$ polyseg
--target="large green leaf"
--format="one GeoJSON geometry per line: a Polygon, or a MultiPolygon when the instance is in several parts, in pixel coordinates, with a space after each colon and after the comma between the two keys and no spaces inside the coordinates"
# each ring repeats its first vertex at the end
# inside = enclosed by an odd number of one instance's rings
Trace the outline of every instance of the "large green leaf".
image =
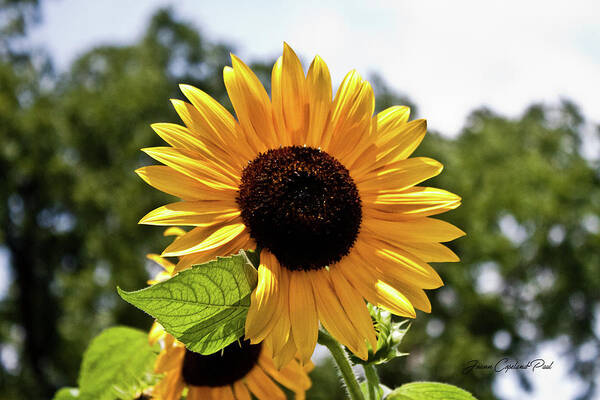
{"type": "Polygon", "coordinates": [[[240,254],[225,258],[221,258],[204,264],[195,266],[176,275],[168,280],[135,292],[127,292],[117,289],[123,299],[151,315],[159,321],[166,331],[185,344],[188,349],[203,354],[213,354],[243,336],[246,316],[250,305],[250,295],[257,283],[257,271],[252,265],[246,252],[240,250],[240,254]]]}
{"type": "Polygon", "coordinates": [[[386,397],[386,400],[477,400],[469,392],[452,385],[434,382],[414,382],[403,385],[395,390],[386,397]]]}
{"type": "MultiPolygon", "coordinates": [[[[126,327],[114,327],[106,330],[93,339],[84,354],[79,377],[79,397],[73,397],[82,400],[97,400],[132,399],[143,389],[154,381],[153,368],[157,353],[148,343],[147,333],[139,330],[126,327]]],[[[58,399],[69,399],[65,390],[56,394],[61,395],[58,399]]]]}

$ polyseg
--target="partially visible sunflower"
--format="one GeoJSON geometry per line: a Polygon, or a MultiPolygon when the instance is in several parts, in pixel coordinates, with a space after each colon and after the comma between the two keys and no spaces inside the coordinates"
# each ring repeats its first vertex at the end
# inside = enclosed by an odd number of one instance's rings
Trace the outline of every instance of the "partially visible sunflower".
{"type": "Polygon", "coordinates": [[[305,76],[297,55],[285,44],[283,54],[273,66],[270,98],[254,73],[239,59],[232,54],[232,67],[224,67],[224,79],[237,119],[205,92],[184,84],[180,88],[192,104],[173,99],[172,103],[186,126],[164,123],[153,125],[153,129],[171,146],[143,149],[150,156],[166,165],[143,167],[136,172],[152,186],[183,199],[150,212],[139,222],[156,225],[186,225],[195,227],[165,249],[163,256],[181,256],[175,271],[255,246],[262,249],[258,278],[246,323],[246,336],[253,344],[265,341],[274,354],[276,365],[283,365],[298,352],[303,360],[309,360],[316,345],[319,322],[337,339],[358,356],[366,360],[369,346],[376,347],[376,333],[364,300],[404,317],[415,317],[415,308],[428,312],[431,306],[423,289],[435,289],[444,283],[428,262],[459,261],[458,257],[441,243],[465,235],[459,228],[430,216],[459,207],[461,198],[444,190],[415,185],[442,172],[442,164],[427,157],[408,158],[423,139],[427,129],[425,120],[408,121],[409,108],[394,105],[374,116],[374,96],[371,86],[354,70],[345,77],[333,99],[329,69],[317,55],[305,76]]]}
{"type": "Polygon", "coordinates": [[[260,400],[286,399],[285,392],[274,382],[278,382],[295,393],[295,399],[304,399],[306,390],[312,386],[308,373],[312,367],[311,362],[302,366],[298,361],[292,360],[279,370],[262,343],[252,344],[248,341],[232,343],[221,351],[211,355],[203,355],[187,350],[183,344],[161,329],[160,325],[155,324],[149,335],[151,344],[160,339],[162,348],[155,365],[155,373],[163,375],[162,379],[155,385],[151,392],[152,398],[158,400],[179,400],[187,387],[187,400],[242,400],[251,399],[250,393],[260,400]]]}
{"type": "MultiPolygon", "coordinates": [[[[313,367],[312,363],[301,365],[297,360],[292,360],[279,370],[263,344],[250,344],[248,340],[241,343],[235,342],[226,347],[220,352],[210,355],[203,355],[187,350],[183,344],[167,333],[159,323],[155,321],[148,335],[150,345],[160,342],[161,350],[155,364],[155,373],[163,375],[162,379],[150,390],[151,398],[158,400],[179,400],[187,387],[187,400],[251,400],[251,394],[260,400],[287,399],[284,393],[275,380],[295,393],[295,398],[300,400],[305,398],[305,391],[310,388],[311,382],[308,373],[313,367]]],[[[170,278],[174,273],[175,264],[155,254],[149,254],[148,258],[159,264],[164,269],[147,283],[153,284],[170,278]]],[[[171,228],[164,232],[166,236],[173,235],[179,237],[186,232],[176,228],[171,228]]]]}

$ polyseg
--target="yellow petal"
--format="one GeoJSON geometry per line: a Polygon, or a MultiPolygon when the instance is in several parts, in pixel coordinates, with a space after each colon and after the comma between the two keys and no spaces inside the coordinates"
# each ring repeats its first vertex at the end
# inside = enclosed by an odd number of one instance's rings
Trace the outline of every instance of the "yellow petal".
{"type": "Polygon", "coordinates": [[[293,336],[303,362],[308,362],[313,354],[318,338],[318,319],[314,295],[309,277],[307,273],[303,271],[294,271],[290,273],[289,298],[289,312],[293,336]]]}
{"type": "Polygon", "coordinates": [[[461,198],[454,194],[441,189],[426,187],[413,187],[408,189],[400,191],[389,191],[383,194],[377,193],[366,193],[361,196],[364,206],[364,213],[378,219],[393,221],[424,217],[439,214],[457,208],[461,203],[461,198]]]}
{"type": "Polygon", "coordinates": [[[344,156],[356,149],[356,146],[364,135],[369,133],[374,106],[374,97],[371,86],[365,81],[363,81],[359,74],[355,71],[351,71],[344,79],[337,92],[333,102],[331,119],[328,131],[324,138],[324,148],[344,164],[344,156]]]}
{"type": "Polygon", "coordinates": [[[365,127],[361,134],[359,135],[357,143],[353,145],[349,145],[345,146],[345,152],[340,153],[338,157],[343,164],[353,169],[358,165],[362,165],[365,163],[374,163],[376,156],[376,149],[373,143],[373,136],[374,128],[373,124],[369,124],[365,123],[365,127]]]}
{"type": "Polygon", "coordinates": [[[283,58],[281,55],[275,63],[272,70],[271,79],[271,92],[273,116],[276,134],[279,143],[283,146],[288,146],[292,144],[292,137],[288,134],[285,122],[285,118],[283,108],[282,76],[283,58]]]}
{"type": "Polygon", "coordinates": [[[281,384],[294,391],[304,391],[311,387],[311,382],[308,376],[301,366],[294,360],[289,363],[282,369],[278,369],[271,358],[261,354],[259,361],[259,365],[273,378],[281,384]]]}
{"type": "Polygon", "coordinates": [[[400,281],[412,284],[421,288],[433,289],[442,286],[443,282],[435,270],[426,263],[416,257],[396,246],[371,238],[368,239],[364,238],[360,243],[356,243],[355,249],[359,257],[364,263],[365,268],[374,268],[381,272],[386,277],[390,276],[400,281]]]}
{"type": "Polygon", "coordinates": [[[359,338],[357,333],[348,316],[344,310],[331,285],[329,272],[325,270],[318,271],[310,271],[309,273],[315,297],[318,314],[322,324],[336,339],[346,346],[355,354],[362,359],[366,359],[369,355],[364,341],[359,338]]]}
{"type": "Polygon", "coordinates": [[[290,335],[285,345],[279,353],[273,353],[273,360],[276,368],[280,369],[294,359],[297,352],[297,348],[293,339],[293,336],[290,335]]]}
{"type": "Polygon", "coordinates": [[[219,135],[212,130],[207,128],[208,121],[202,113],[194,106],[184,101],[172,99],[171,101],[176,111],[186,126],[193,135],[204,143],[213,145],[213,149],[220,148],[229,155],[225,158],[228,164],[233,165],[236,153],[242,154],[241,158],[246,159],[252,159],[254,152],[241,146],[234,148],[230,147],[232,143],[239,143],[241,135],[239,125],[235,123],[235,131],[234,135],[237,139],[230,140],[223,142],[219,141],[219,135]],[[252,158],[247,157],[250,155],[252,158]]]}
{"type": "Polygon", "coordinates": [[[140,168],[135,171],[146,183],[164,192],[186,200],[209,200],[230,199],[235,198],[235,192],[231,191],[215,190],[195,179],[179,172],[168,166],[157,166],[149,166],[140,168]]]}
{"type": "Polygon", "coordinates": [[[161,256],[179,256],[192,253],[205,251],[217,248],[229,242],[242,233],[245,229],[244,223],[231,223],[231,224],[211,226],[206,228],[200,227],[195,228],[175,241],[164,250],[161,256]]]}
{"type": "Polygon", "coordinates": [[[423,290],[417,287],[407,284],[403,282],[391,282],[390,286],[394,287],[397,291],[403,294],[415,308],[427,313],[431,313],[431,304],[427,296],[423,290]]]}
{"type": "Polygon", "coordinates": [[[187,395],[186,400],[220,400],[222,397],[217,397],[213,395],[213,388],[204,386],[200,387],[201,386],[188,386],[189,390],[187,395]]]}
{"type": "Polygon", "coordinates": [[[366,173],[372,171],[376,171],[390,164],[406,159],[411,155],[421,142],[426,133],[427,125],[425,120],[416,120],[404,124],[400,124],[398,131],[392,138],[384,143],[377,143],[378,150],[375,159],[361,164],[361,168],[354,171],[354,176],[361,176],[366,173]]]}
{"type": "Polygon", "coordinates": [[[330,73],[326,64],[319,56],[316,56],[313,61],[309,69],[307,76],[307,87],[309,103],[309,124],[306,145],[317,148],[322,146],[322,139],[330,117],[332,101],[332,89],[330,73]]]}
{"type": "Polygon", "coordinates": [[[251,295],[251,304],[249,309],[245,327],[246,334],[246,338],[251,340],[252,343],[257,343],[263,340],[270,333],[278,319],[281,311],[279,295],[281,295],[280,291],[281,281],[280,283],[281,268],[274,255],[264,250],[261,253],[261,261],[258,270],[258,281],[257,286],[251,295]]]}
{"type": "Polygon", "coordinates": [[[181,87],[184,94],[188,95],[200,106],[197,107],[184,101],[173,99],[171,101],[177,113],[193,135],[204,143],[209,144],[224,151],[229,151],[229,157],[240,154],[243,158],[247,158],[247,154],[243,153],[246,149],[242,147],[231,149],[231,143],[238,143],[241,135],[239,126],[228,112],[213,99],[206,95],[204,104],[199,103],[198,100],[203,95],[195,96],[191,89],[195,89],[189,86],[183,85],[181,87]]]}
{"type": "Polygon", "coordinates": [[[179,116],[191,133],[195,135],[199,138],[202,137],[202,132],[204,132],[203,126],[204,122],[202,116],[194,106],[184,101],[176,99],[171,99],[171,102],[175,110],[179,116]]]}
{"type": "Polygon", "coordinates": [[[448,242],[465,235],[463,231],[451,224],[441,220],[430,218],[418,218],[409,220],[393,222],[367,219],[363,222],[363,228],[378,237],[383,237],[386,241],[391,243],[402,242],[412,243],[413,242],[448,242]]]}
{"type": "Polygon", "coordinates": [[[250,372],[246,377],[246,384],[254,396],[255,396],[260,400],[285,400],[286,398],[284,393],[265,373],[258,365],[250,371],[250,372]]]}
{"type": "Polygon", "coordinates": [[[284,48],[282,62],[281,88],[282,94],[282,109],[286,128],[288,133],[292,138],[292,144],[297,145],[301,145],[305,144],[308,119],[308,102],[305,76],[300,62],[294,51],[284,42],[284,48]]]}
{"type": "Polygon", "coordinates": [[[221,222],[230,221],[241,214],[235,201],[187,201],[168,204],[152,211],[146,215],[140,220],[139,224],[156,225],[178,225],[201,226],[210,226],[221,222]]]}
{"type": "Polygon", "coordinates": [[[443,168],[442,164],[432,159],[424,157],[417,157],[400,161],[386,167],[378,171],[372,173],[356,182],[358,188],[361,194],[370,193],[382,194],[391,191],[399,192],[437,175],[441,172],[443,168]]]}
{"type": "Polygon", "coordinates": [[[193,157],[192,153],[186,150],[167,147],[144,148],[142,150],[151,157],[169,166],[179,172],[196,179],[200,182],[209,187],[218,190],[237,190],[239,183],[239,178],[234,176],[215,163],[202,161],[193,157]]]}
{"type": "Polygon", "coordinates": [[[252,400],[249,392],[245,384],[241,381],[236,381],[233,385],[234,392],[236,400],[252,400]]]}
{"type": "Polygon", "coordinates": [[[262,152],[277,145],[277,137],[274,130],[272,109],[269,97],[259,80],[249,67],[233,54],[231,56],[233,69],[224,71],[225,84],[230,98],[242,127],[250,144],[254,147],[257,152],[262,152]]]}
{"type": "Polygon", "coordinates": [[[377,281],[376,285],[376,289],[377,293],[380,298],[380,303],[383,303],[382,299],[386,300],[391,303],[397,304],[401,304],[404,309],[408,311],[407,315],[398,314],[404,316],[411,318],[415,318],[416,315],[413,307],[410,301],[406,297],[406,296],[395,288],[385,282],[381,281],[377,281]]]}
{"type": "Polygon", "coordinates": [[[442,244],[438,243],[416,243],[399,243],[398,245],[409,253],[413,254],[425,262],[456,262],[460,261],[459,257],[451,250],[442,244]]]}
{"type": "Polygon", "coordinates": [[[180,368],[183,363],[185,352],[185,348],[181,347],[176,347],[169,351],[162,351],[158,356],[155,363],[155,372],[159,373],[163,373],[171,371],[171,370],[180,368]]]}
{"type": "Polygon", "coordinates": [[[196,158],[208,160],[213,160],[218,159],[221,165],[227,168],[228,172],[239,175],[244,165],[245,158],[235,153],[234,149],[238,148],[235,144],[238,140],[230,139],[228,145],[215,141],[205,137],[200,138],[192,133],[188,128],[176,124],[166,123],[156,123],[151,125],[154,131],[164,140],[173,147],[190,151],[197,154],[196,158]]]}
{"type": "Polygon", "coordinates": [[[272,349],[274,354],[280,353],[289,340],[291,335],[290,326],[290,317],[288,297],[289,287],[289,271],[285,268],[280,268],[280,291],[281,295],[279,296],[280,304],[280,310],[278,313],[279,317],[276,322],[271,332],[272,340],[272,349]]]}
{"type": "Polygon", "coordinates": [[[233,116],[218,102],[206,93],[192,86],[183,84],[179,86],[182,91],[199,113],[201,117],[198,122],[201,126],[201,133],[203,138],[209,138],[220,144],[226,146],[237,141],[236,122],[233,116]]]}
{"type": "Polygon", "coordinates": [[[389,296],[381,296],[381,289],[378,285],[382,282],[376,272],[370,271],[362,267],[361,262],[356,260],[356,255],[351,254],[338,266],[340,271],[353,286],[358,289],[362,296],[366,298],[371,303],[377,306],[382,307],[397,315],[415,318],[414,308],[407,299],[400,296],[393,298],[389,296]]]}
{"type": "Polygon", "coordinates": [[[313,364],[312,361],[303,365],[302,368],[306,373],[309,373],[313,371],[315,366],[314,367],[314,362],[313,364]]]}
{"type": "Polygon", "coordinates": [[[356,290],[345,278],[339,270],[338,266],[335,265],[330,268],[331,279],[333,283],[335,292],[341,303],[347,315],[352,315],[351,322],[360,333],[361,337],[367,340],[370,344],[372,349],[377,349],[377,340],[371,317],[366,305],[362,297],[356,290]]]}
{"type": "Polygon", "coordinates": [[[212,389],[212,395],[213,399],[224,400],[236,400],[233,393],[231,386],[227,385],[226,386],[214,387],[212,389]]]}
{"type": "Polygon", "coordinates": [[[384,145],[379,143],[378,144],[385,151],[377,161],[377,164],[373,167],[377,167],[388,164],[408,158],[420,144],[426,133],[427,127],[426,119],[419,119],[401,125],[401,127],[398,132],[389,142],[384,145]]]}
{"type": "Polygon", "coordinates": [[[376,143],[381,146],[388,143],[392,140],[396,138],[405,124],[407,123],[410,113],[410,108],[405,106],[393,106],[378,113],[376,117],[377,135],[376,143]]]}
{"type": "Polygon", "coordinates": [[[183,234],[187,233],[186,231],[178,227],[169,227],[163,232],[163,236],[175,236],[179,237],[185,235],[183,234]]]}
{"type": "Polygon", "coordinates": [[[180,373],[168,373],[163,379],[154,386],[153,391],[153,397],[162,400],[180,400],[185,385],[180,373]]]}

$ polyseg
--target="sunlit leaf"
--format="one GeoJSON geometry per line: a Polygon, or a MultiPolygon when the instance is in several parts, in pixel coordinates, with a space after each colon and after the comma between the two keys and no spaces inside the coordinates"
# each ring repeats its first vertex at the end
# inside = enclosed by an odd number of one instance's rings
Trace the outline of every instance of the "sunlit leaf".
{"type": "Polygon", "coordinates": [[[92,399],[96,400],[133,399],[135,395],[152,383],[154,379],[153,368],[157,353],[148,343],[147,333],[139,330],[126,327],[114,327],[106,330],[93,339],[84,354],[79,377],[79,397],[64,397],[75,392],[63,389],[57,395],[63,396],[54,399],[67,400],[73,398],[84,400],[92,399]]]}
{"type": "Polygon", "coordinates": [[[241,251],[240,254],[215,260],[183,271],[168,280],[135,292],[128,292],[118,289],[123,299],[154,317],[162,324],[166,331],[185,344],[188,349],[203,354],[212,354],[243,336],[246,316],[250,305],[250,295],[257,283],[257,271],[252,265],[245,251],[241,251]]]}

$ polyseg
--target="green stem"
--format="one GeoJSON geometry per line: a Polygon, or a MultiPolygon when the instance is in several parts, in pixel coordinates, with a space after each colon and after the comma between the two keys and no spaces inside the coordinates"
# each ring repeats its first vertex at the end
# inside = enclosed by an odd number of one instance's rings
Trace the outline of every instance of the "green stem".
{"type": "Polygon", "coordinates": [[[365,376],[367,380],[367,383],[369,395],[369,400],[376,400],[377,398],[376,393],[378,392],[380,383],[377,372],[373,364],[364,364],[363,367],[365,372],[365,376]]]}
{"type": "Polygon", "coordinates": [[[346,385],[349,395],[352,400],[364,400],[364,398],[350,364],[349,360],[341,346],[336,340],[323,330],[319,330],[318,339],[318,343],[327,347],[337,364],[346,385]]]}

